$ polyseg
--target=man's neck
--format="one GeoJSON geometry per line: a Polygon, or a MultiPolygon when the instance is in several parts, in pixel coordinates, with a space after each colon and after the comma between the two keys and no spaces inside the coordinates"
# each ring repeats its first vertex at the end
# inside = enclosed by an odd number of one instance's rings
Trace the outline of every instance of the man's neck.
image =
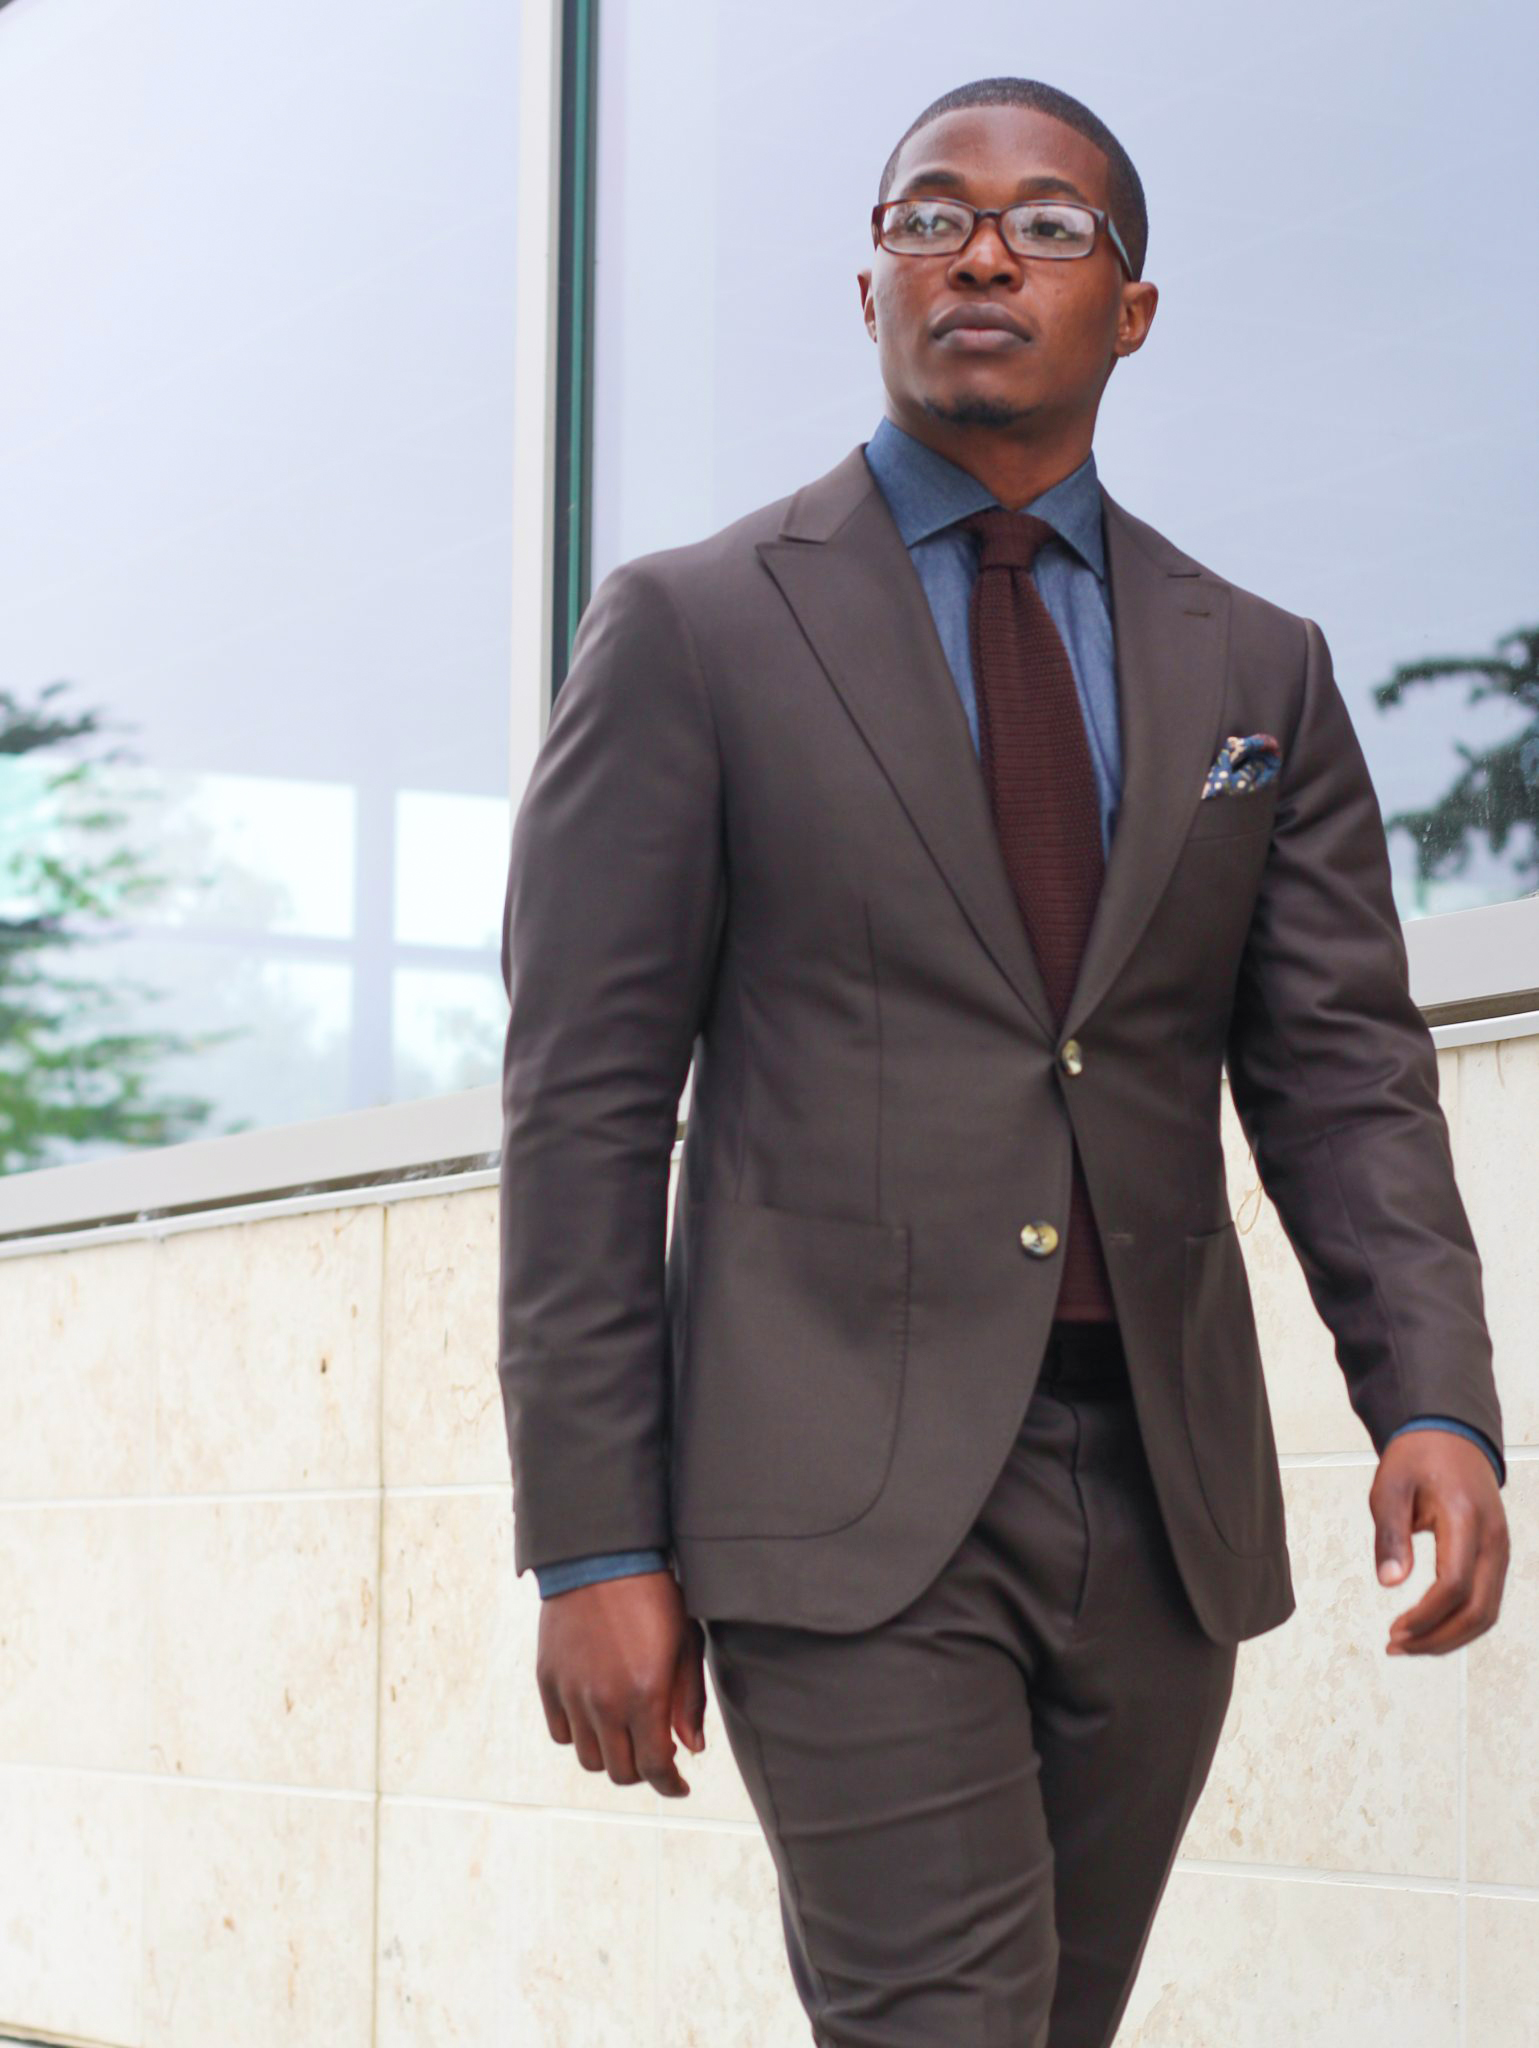
{"type": "Polygon", "coordinates": [[[1092,434],[1081,425],[1047,439],[1028,439],[1001,426],[955,425],[926,415],[912,418],[898,412],[889,400],[885,411],[892,424],[982,482],[1002,506],[1014,510],[1023,507],[1080,467],[1091,452],[1092,434]]]}

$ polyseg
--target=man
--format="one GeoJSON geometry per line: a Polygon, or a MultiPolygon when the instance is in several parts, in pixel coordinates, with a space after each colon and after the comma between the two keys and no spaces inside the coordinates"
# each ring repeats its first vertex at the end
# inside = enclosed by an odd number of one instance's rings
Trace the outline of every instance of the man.
{"type": "Polygon", "coordinates": [[[1381,1580],[1405,1578],[1414,1529],[1436,1532],[1437,1583],[1390,1628],[1391,1653],[1445,1654],[1493,1624],[1507,1562],[1500,1428],[1478,1257],[1454,1180],[1431,1040],[1409,995],[1380,812],[1318,625],[1228,583],[1119,506],[1099,486],[1090,445],[1107,377],[1146,341],[1155,310],[1142,187],[1117,139],[1082,104],[1039,82],[995,78],[949,93],[918,117],[884,171],[860,293],[887,394],[881,426],[822,478],[706,539],[616,568],[595,592],[515,827],[509,886],[500,1357],[515,1488],[517,1569],[536,1568],[543,1596],[537,1675],[551,1731],[589,1769],[682,1795],[672,1735],[700,1749],[706,1656],[730,1739],[776,1860],[788,1957],[817,2042],[828,2048],[1100,2048],[1112,2038],[1229,1702],[1237,1642],[1283,1622],[1293,1606],[1277,1460],[1219,1139],[1221,1069],[1380,1461],[1370,1494],[1381,1580]],[[692,1055],[693,1094],[665,1266],[669,1142],[692,1055]]]}

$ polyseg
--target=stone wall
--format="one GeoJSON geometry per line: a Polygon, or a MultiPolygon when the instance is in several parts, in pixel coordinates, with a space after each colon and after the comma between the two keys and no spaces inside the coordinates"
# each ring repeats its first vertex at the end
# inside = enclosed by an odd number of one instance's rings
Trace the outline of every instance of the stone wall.
{"type": "MultiPolygon", "coordinates": [[[[772,1872],[712,1705],[687,1802],[591,1777],[547,1737],[532,1675],[538,1592],[513,1576],[505,1436],[495,1375],[496,1189],[415,1192],[0,1260],[0,2032],[151,2048],[799,2048],[809,2039],[785,1971],[772,1872]]],[[[1539,1036],[1443,1051],[1439,1067],[1461,1180],[1482,1254],[1509,1436],[1514,1561],[1502,1626],[1466,1652],[1435,1661],[1385,1658],[1387,1623],[1431,1578],[1427,1537],[1409,1590],[1377,1588],[1366,1496],[1374,1461],[1299,1273],[1226,1106],[1231,1185],[1255,1295],[1285,1476],[1300,1611],[1285,1627],[1244,1647],[1227,1729],[1118,2042],[1128,2048],[1528,2048],[1539,2039],[1539,1365],[1535,1340],[1539,1036]]]]}

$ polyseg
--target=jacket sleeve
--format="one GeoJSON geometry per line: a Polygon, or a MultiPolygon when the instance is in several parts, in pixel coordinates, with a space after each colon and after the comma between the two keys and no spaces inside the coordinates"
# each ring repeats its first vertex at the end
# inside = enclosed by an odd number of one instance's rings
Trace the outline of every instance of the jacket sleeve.
{"type": "Polygon", "coordinates": [[[687,627],[662,581],[644,560],[612,570],[591,598],[513,827],[501,953],[510,1005],[503,1068],[499,1236],[499,1370],[512,1472],[516,1571],[596,1553],[662,1549],[670,1543],[668,1498],[669,1360],[664,1264],[670,1155],[697,1028],[707,1002],[726,905],[719,750],[705,683],[687,627]]]}
{"type": "Polygon", "coordinates": [[[1315,1306],[1332,1334],[1352,1405],[1380,1452],[1394,1429],[1416,1417],[1435,1414],[1469,1425],[1499,1445],[1503,1430],[1484,1308],[1482,1267],[1455,1178],[1432,1037],[1410,993],[1406,949],[1392,890],[1388,849],[1378,800],[1320,628],[1306,618],[1299,712],[1285,751],[1271,843],[1242,960],[1226,1050],[1231,1095],[1264,1187],[1300,1262],[1315,1306]]]}

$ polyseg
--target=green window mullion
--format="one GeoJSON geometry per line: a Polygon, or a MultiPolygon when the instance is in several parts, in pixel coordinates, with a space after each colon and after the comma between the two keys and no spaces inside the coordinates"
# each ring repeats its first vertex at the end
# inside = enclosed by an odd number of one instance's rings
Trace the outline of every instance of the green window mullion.
{"type": "Polygon", "coordinates": [[[598,0],[563,0],[561,36],[561,115],[557,309],[557,405],[555,467],[552,695],[566,674],[573,640],[590,592],[593,349],[594,219],[598,0]]]}

